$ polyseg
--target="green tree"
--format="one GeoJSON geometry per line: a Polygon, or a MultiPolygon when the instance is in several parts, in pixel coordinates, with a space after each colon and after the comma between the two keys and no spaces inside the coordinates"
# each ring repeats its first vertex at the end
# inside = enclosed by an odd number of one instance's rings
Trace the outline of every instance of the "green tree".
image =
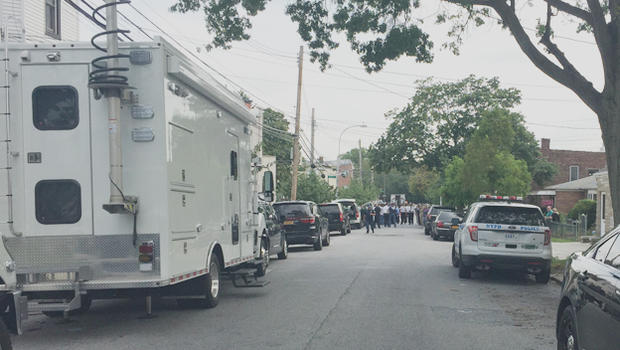
{"type": "Polygon", "coordinates": [[[372,185],[364,185],[358,180],[353,180],[350,185],[346,188],[340,189],[338,194],[339,198],[351,198],[356,199],[356,202],[360,205],[368,202],[377,200],[379,198],[380,190],[376,186],[372,185]]]}
{"type": "Polygon", "coordinates": [[[370,154],[373,165],[378,169],[387,170],[394,168],[403,171],[409,171],[421,164],[433,169],[441,169],[455,156],[463,156],[467,142],[476,128],[481,114],[485,111],[496,108],[511,108],[520,103],[520,91],[514,88],[502,89],[498,78],[478,78],[473,75],[456,82],[440,82],[429,79],[418,81],[415,93],[406,107],[399,111],[388,114],[392,121],[386,133],[372,146],[370,154]]]}
{"type": "Polygon", "coordinates": [[[458,208],[463,208],[474,200],[475,196],[471,191],[471,190],[464,185],[464,173],[465,163],[463,159],[457,156],[452,159],[445,169],[444,174],[444,181],[441,187],[441,192],[445,203],[458,208]]]}
{"type": "MultiPolygon", "coordinates": [[[[588,0],[584,1],[548,0],[533,3],[523,0],[445,0],[455,6],[444,6],[437,12],[436,23],[450,22],[452,27],[449,33],[450,41],[442,44],[457,54],[465,33],[472,26],[496,24],[497,30],[508,30],[518,46],[532,64],[554,80],[570,89],[598,116],[606,151],[614,215],[620,218],[620,102],[620,67],[618,53],[620,46],[620,0],[588,0]],[[596,65],[602,66],[603,85],[598,88],[580,72],[555,41],[558,30],[554,17],[561,13],[563,17],[575,24],[576,31],[589,34],[600,57],[600,62],[591,62],[588,72],[596,65]],[[517,11],[527,4],[547,7],[539,19],[535,38],[526,32],[527,24],[537,19],[524,17],[528,11],[517,11]]],[[[297,25],[300,36],[309,46],[311,60],[319,62],[324,69],[328,66],[331,51],[340,46],[334,36],[341,34],[359,56],[361,62],[369,72],[381,70],[389,60],[398,60],[402,55],[412,57],[419,62],[431,62],[434,43],[421,27],[417,11],[422,2],[403,0],[340,0],[335,2],[320,0],[296,0],[286,5],[286,13],[297,25]]],[[[252,17],[265,10],[268,0],[177,0],[171,10],[182,12],[202,10],[205,14],[206,29],[214,35],[207,46],[228,47],[233,40],[248,40],[252,17]]]]}
{"type": "Polygon", "coordinates": [[[288,133],[289,123],[282,113],[269,109],[265,109],[263,113],[263,123],[266,127],[263,133],[263,139],[262,146],[263,154],[276,156],[276,192],[279,199],[285,199],[289,197],[291,185],[291,166],[290,151],[292,147],[292,137],[288,133]],[[281,130],[281,132],[270,130],[269,129],[281,130]]]}
{"type": "Polygon", "coordinates": [[[406,198],[411,201],[413,197],[412,193],[409,192],[409,187],[408,183],[409,175],[393,170],[386,173],[381,173],[375,174],[374,178],[375,182],[374,183],[380,190],[380,198],[386,201],[390,201],[390,194],[405,194],[406,198]]]}
{"type": "Polygon", "coordinates": [[[419,202],[438,203],[439,201],[441,179],[441,175],[438,171],[429,169],[425,166],[421,166],[413,170],[408,180],[409,191],[412,196],[408,201],[419,202]]]}
{"type": "Polygon", "coordinates": [[[297,196],[298,200],[303,200],[312,201],[316,203],[322,203],[332,201],[335,197],[335,191],[329,184],[314,173],[301,173],[298,179],[298,185],[297,196]]]}
{"type": "Polygon", "coordinates": [[[568,214],[569,219],[578,220],[581,214],[586,214],[587,218],[588,228],[592,227],[596,222],[596,210],[597,202],[593,200],[585,199],[578,201],[568,214]]]}

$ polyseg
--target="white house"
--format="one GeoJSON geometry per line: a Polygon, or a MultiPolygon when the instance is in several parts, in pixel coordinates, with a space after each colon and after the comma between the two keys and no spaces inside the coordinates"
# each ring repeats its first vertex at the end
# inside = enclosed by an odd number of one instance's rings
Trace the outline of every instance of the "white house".
{"type": "Polygon", "coordinates": [[[0,22],[3,33],[6,26],[8,29],[8,40],[16,42],[49,42],[61,40],[64,41],[79,41],[79,18],[80,14],[64,0],[0,0],[0,22]]]}

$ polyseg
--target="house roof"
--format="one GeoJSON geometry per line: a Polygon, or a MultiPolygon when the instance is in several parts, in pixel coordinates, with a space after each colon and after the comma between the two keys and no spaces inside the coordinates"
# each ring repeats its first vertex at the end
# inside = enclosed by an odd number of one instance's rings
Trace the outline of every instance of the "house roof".
{"type": "Polygon", "coordinates": [[[550,190],[569,191],[574,190],[572,191],[585,190],[593,190],[597,189],[597,185],[595,176],[593,175],[587,177],[572,181],[545,187],[545,189],[550,190]]]}

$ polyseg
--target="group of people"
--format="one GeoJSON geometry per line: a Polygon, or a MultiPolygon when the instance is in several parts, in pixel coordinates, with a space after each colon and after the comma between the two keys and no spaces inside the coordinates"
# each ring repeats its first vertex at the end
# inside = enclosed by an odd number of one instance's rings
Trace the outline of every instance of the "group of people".
{"type": "Polygon", "coordinates": [[[406,203],[402,205],[398,205],[395,203],[388,204],[380,202],[373,205],[367,205],[362,207],[361,214],[364,225],[366,228],[367,233],[374,232],[375,228],[396,226],[398,224],[420,225],[422,221],[420,216],[423,206],[410,203],[406,203]]]}
{"type": "Polygon", "coordinates": [[[546,210],[544,210],[545,214],[545,218],[546,220],[550,220],[554,222],[559,222],[560,220],[560,216],[559,212],[557,208],[552,208],[551,206],[547,206],[546,210]]]}

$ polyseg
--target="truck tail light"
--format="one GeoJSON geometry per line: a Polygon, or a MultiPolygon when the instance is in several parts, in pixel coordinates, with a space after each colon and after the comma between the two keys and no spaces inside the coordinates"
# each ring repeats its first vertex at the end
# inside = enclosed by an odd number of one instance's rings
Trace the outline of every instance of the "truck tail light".
{"type": "Polygon", "coordinates": [[[154,252],[154,241],[148,241],[140,244],[138,250],[139,270],[146,272],[153,270],[154,252]]]}
{"type": "Polygon", "coordinates": [[[302,223],[311,224],[315,223],[315,217],[304,217],[299,219],[299,221],[302,223]]]}
{"type": "Polygon", "coordinates": [[[477,241],[478,239],[478,227],[476,226],[469,226],[468,229],[470,236],[471,240],[473,241],[477,241]]]}
{"type": "Polygon", "coordinates": [[[442,228],[444,225],[442,221],[438,221],[437,223],[437,227],[438,227],[442,228]]]}
{"type": "Polygon", "coordinates": [[[341,213],[343,212],[339,213],[339,221],[342,222],[344,221],[343,213],[341,213]]]}
{"type": "Polygon", "coordinates": [[[551,231],[550,229],[546,229],[544,235],[544,245],[546,246],[550,244],[551,240],[551,231]]]}

